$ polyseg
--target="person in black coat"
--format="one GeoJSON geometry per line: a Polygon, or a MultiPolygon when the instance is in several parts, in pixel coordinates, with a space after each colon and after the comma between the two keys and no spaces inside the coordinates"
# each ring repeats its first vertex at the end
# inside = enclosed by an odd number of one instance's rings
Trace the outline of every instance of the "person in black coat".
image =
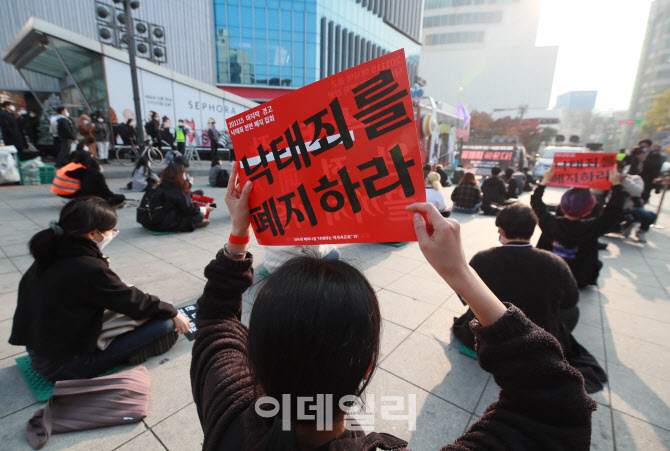
{"type": "Polygon", "coordinates": [[[40,119],[38,113],[34,109],[30,109],[28,115],[25,115],[23,121],[22,125],[24,133],[28,138],[31,143],[35,146],[37,145],[39,138],[40,119]]]}
{"type": "Polygon", "coordinates": [[[161,143],[160,134],[159,115],[155,111],[151,111],[149,121],[145,125],[145,130],[147,134],[152,140],[152,145],[155,147],[160,147],[161,143]]]}
{"type": "Polygon", "coordinates": [[[160,182],[156,189],[156,198],[162,199],[164,212],[160,224],[144,225],[154,231],[167,232],[191,232],[197,228],[206,227],[210,222],[203,218],[206,212],[213,210],[213,207],[206,207],[204,211],[192,201],[189,182],[185,178],[185,165],[178,159],[171,163],[160,175],[160,182]]]}
{"type": "Polygon", "coordinates": [[[30,251],[35,260],[19,282],[18,300],[9,341],[12,345],[25,346],[30,356],[33,368],[44,377],[52,381],[95,377],[123,363],[135,364],[166,351],[176,342],[175,327],[181,334],[189,331],[189,321],[171,305],[124,283],[110,268],[108,260],[101,251],[116,235],[117,215],[104,200],[94,197],[85,197],[73,200],[63,207],[58,221],[53,221],[48,229],[39,232],[30,240],[30,251]],[[105,309],[125,315],[135,320],[149,320],[133,330],[117,337],[103,351],[97,342],[103,323],[105,309]]]}
{"type": "Polygon", "coordinates": [[[14,115],[16,108],[11,101],[6,101],[2,103],[2,108],[0,111],[0,128],[2,131],[2,135],[5,145],[14,146],[19,151],[24,150],[27,146],[23,133],[17,119],[14,115]]]}
{"type": "Polygon", "coordinates": [[[598,258],[598,238],[608,232],[623,219],[623,206],[625,198],[621,183],[625,176],[616,171],[610,172],[610,180],[612,184],[611,197],[602,215],[594,218],[585,219],[591,212],[596,204],[595,196],[587,189],[573,188],[564,193],[560,205],[564,217],[558,217],[549,213],[542,199],[547,184],[554,174],[553,166],[546,173],[531,197],[531,205],[538,219],[542,234],[537,244],[538,248],[547,250],[563,258],[571,269],[580,288],[596,284],[602,263],[598,258]]]}
{"type": "Polygon", "coordinates": [[[76,193],[76,197],[95,196],[100,197],[106,201],[114,208],[121,208],[125,202],[125,195],[114,193],[109,189],[104,176],[101,172],[100,164],[96,159],[89,157],[85,164],[88,167],[83,171],[83,175],[81,179],[81,189],[76,193]]]}
{"type": "Polygon", "coordinates": [[[440,183],[442,187],[447,187],[451,185],[448,175],[444,169],[443,165],[439,164],[435,166],[435,172],[437,172],[440,176],[440,183]]]}
{"type": "MultiPolygon", "coordinates": [[[[561,258],[547,251],[533,248],[530,241],[538,221],[531,208],[518,202],[502,209],[495,220],[503,246],[493,248],[478,253],[469,261],[471,266],[498,298],[507,300],[521,310],[532,321],[555,337],[561,346],[568,361],[580,371],[584,377],[587,392],[592,393],[601,390],[607,376],[594,357],[579,344],[570,333],[575,328],[579,315],[577,304],[579,297],[577,283],[568,266],[561,258]]],[[[453,333],[460,341],[471,349],[475,349],[475,337],[469,325],[476,315],[469,309],[459,318],[454,318],[453,333]]]]}
{"type": "Polygon", "coordinates": [[[69,154],[72,142],[76,142],[76,136],[71,122],[69,118],[69,111],[63,106],[59,106],[57,109],[57,115],[51,118],[50,119],[50,131],[53,136],[58,149],[58,153],[56,158],[55,167],[59,168],[67,164],[69,154]]]}

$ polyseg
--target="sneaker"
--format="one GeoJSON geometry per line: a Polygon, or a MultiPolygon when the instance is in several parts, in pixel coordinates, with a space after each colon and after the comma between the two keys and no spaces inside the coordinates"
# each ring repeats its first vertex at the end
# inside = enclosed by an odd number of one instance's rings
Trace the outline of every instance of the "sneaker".
{"type": "Polygon", "coordinates": [[[148,358],[162,354],[171,349],[176,342],[179,334],[175,331],[171,331],[171,332],[157,339],[153,342],[145,346],[132,355],[128,359],[128,363],[132,365],[137,365],[145,362],[148,358]]]}
{"type": "Polygon", "coordinates": [[[210,223],[210,221],[208,220],[203,220],[203,221],[197,224],[196,227],[197,228],[203,228],[209,225],[210,223]]]}
{"type": "Polygon", "coordinates": [[[646,243],[647,241],[645,236],[647,232],[638,230],[636,233],[636,237],[639,242],[646,243]]]}
{"type": "Polygon", "coordinates": [[[627,238],[629,237],[632,230],[634,226],[634,223],[632,222],[628,223],[626,223],[621,229],[621,235],[627,238]]]}

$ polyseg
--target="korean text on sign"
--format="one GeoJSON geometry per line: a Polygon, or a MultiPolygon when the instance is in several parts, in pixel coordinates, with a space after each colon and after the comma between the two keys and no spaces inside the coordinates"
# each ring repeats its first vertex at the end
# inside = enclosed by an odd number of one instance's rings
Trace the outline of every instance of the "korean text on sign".
{"type": "Polygon", "coordinates": [[[260,244],[273,245],[357,242],[402,241],[416,240],[411,215],[404,208],[408,203],[425,201],[425,192],[404,56],[404,52],[400,50],[319,81],[247,111],[227,121],[238,160],[241,183],[251,180],[254,186],[250,199],[252,225],[260,244]]]}
{"type": "Polygon", "coordinates": [[[596,152],[582,153],[557,152],[554,156],[555,175],[549,183],[549,186],[575,187],[605,190],[610,189],[609,172],[616,170],[616,154],[610,153],[600,153],[596,152]]]}

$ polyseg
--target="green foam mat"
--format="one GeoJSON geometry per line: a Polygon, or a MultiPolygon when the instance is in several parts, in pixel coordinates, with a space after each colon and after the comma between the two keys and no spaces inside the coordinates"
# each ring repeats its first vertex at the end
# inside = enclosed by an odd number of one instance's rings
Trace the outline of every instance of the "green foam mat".
{"type": "Polygon", "coordinates": [[[166,235],[170,234],[185,233],[183,232],[169,232],[153,231],[145,227],[143,227],[144,229],[154,235],[166,235]]]}
{"type": "MultiPolygon", "coordinates": [[[[43,402],[48,401],[53,392],[55,384],[43,377],[33,369],[29,354],[15,359],[15,361],[24,379],[35,396],[38,402],[43,402]]],[[[111,374],[121,370],[121,365],[108,371],[99,376],[103,376],[111,374]]]]}
{"type": "Polygon", "coordinates": [[[405,245],[409,243],[407,242],[384,242],[379,244],[382,244],[395,247],[400,247],[405,245]]]}
{"type": "Polygon", "coordinates": [[[458,351],[462,354],[477,360],[477,356],[475,351],[465,345],[461,345],[458,351]]]}

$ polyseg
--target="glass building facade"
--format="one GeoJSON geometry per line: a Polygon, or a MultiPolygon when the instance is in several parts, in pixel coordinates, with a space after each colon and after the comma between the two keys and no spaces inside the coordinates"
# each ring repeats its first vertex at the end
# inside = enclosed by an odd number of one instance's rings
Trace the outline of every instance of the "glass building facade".
{"type": "Polygon", "coordinates": [[[214,0],[217,66],[217,82],[224,85],[252,85],[302,87],[319,79],[401,48],[405,49],[411,83],[413,82],[419,60],[422,17],[421,2],[408,0],[214,0]]]}

